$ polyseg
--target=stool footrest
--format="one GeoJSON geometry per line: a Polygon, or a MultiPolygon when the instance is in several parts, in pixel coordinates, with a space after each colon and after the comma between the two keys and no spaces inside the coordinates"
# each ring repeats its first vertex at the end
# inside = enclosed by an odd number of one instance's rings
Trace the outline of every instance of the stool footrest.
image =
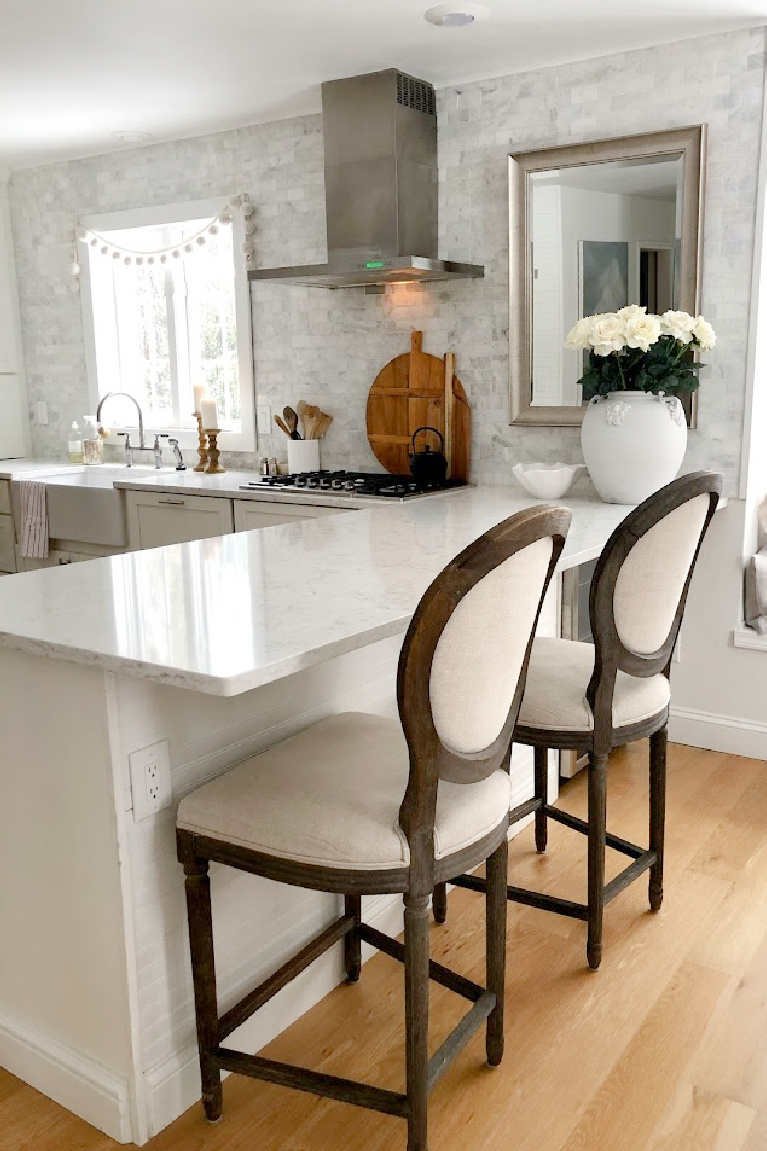
{"type": "Polygon", "coordinates": [[[541,798],[534,797],[510,810],[509,817],[510,824],[514,823],[528,815],[546,806],[541,798]]]}
{"type": "MultiPolygon", "coordinates": [[[[463,976],[430,959],[429,964],[429,978],[457,994],[476,1004],[486,993],[486,989],[463,976]]],[[[404,944],[363,923],[359,927],[360,938],[397,961],[404,962],[405,953],[404,944]]]]}
{"type": "Polygon", "coordinates": [[[278,992],[357,925],[353,916],[342,916],[312,940],[300,951],[262,983],[252,990],[218,1020],[218,1042],[226,1038],[278,992]]]}
{"type": "MultiPolygon", "coordinates": [[[[549,818],[583,834],[588,835],[588,823],[566,811],[549,805],[541,805],[549,818]]],[[[605,836],[606,846],[629,856],[634,859],[638,859],[644,855],[644,849],[609,832],[605,836]]]]}
{"type": "Polygon", "coordinates": [[[406,1095],[358,1082],[223,1048],[216,1048],[211,1054],[220,1068],[233,1072],[366,1108],[401,1117],[408,1117],[408,1101],[406,1095]]]}
{"type": "Polygon", "coordinates": [[[427,1063],[427,1091],[431,1091],[445,1070],[487,1018],[496,1006],[496,994],[485,990],[479,998],[444,1041],[427,1063]]]}
{"type": "MultiPolygon", "coordinates": [[[[554,896],[536,892],[530,890],[508,885],[507,890],[507,898],[512,901],[529,906],[565,915],[585,921],[588,917],[588,910],[587,906],[554,896]]],[[[486,886],[484,878],[469,874],[465,874],[453,878],[450,882],[455,886],[462,887],[485,894],[486,886]]]]}
{"type": "Polygon", "coordinates": [[[657,861],[657,852],[648,850],[604,886],[603,893],[603,898],[605,905],[609,902],[644,872],[650,869],[657,861]]]}

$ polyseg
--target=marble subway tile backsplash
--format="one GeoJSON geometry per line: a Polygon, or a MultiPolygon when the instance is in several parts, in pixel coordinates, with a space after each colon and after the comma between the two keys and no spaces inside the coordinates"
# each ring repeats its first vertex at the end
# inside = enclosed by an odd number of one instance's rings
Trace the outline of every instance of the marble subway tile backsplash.
{"type": "MultiPolygon", "coordinates": [[[[300,398],[315,401],[335,416],[322,456],[325,466],[375,467],[365,434],[365,396],[376,374],[388,359],[408,349],[411,328],[423,329],[425,350],[441,355],[448,347],[456,351],[457,369],[474,409],[473,479],[487,483],[507,483],[516,460],[580,460],[578,430],[508,426],[508,270],[507,156],[511,151],[702,123],[710,126],[704,216],[702,310],[718,331],[719,341],[701,380],[698,430],[691,434],[685,468],[714,467],[726,472],[728,491],[736,491],[744,409],[747,335],[765,61],[765,29],[751,29],[468,84],[439,91],[440,255],[451,259],[485,263],[485,280],[387,288],[385,296],[368,296],[360,289],[328,291],[260,282],[252,290],[255,386],[276,411],[300,398]]],[[[247,191],[256,209],[256,256],[259,266],[320,261],[326,258],[321,117],[308,116],[13,173],[11,195],[30,408],[47,400],[50,424],[33,426],[35,454],[56,458],[65,454],[67,428],[89,408],[79,296],[70,290],[71,233],[81,215],[247,191]]],[[[260,436],[258,455],[286,456],[284,435],[260,436]]],[[[237,456],[231,462],[253,464],[253,458],[237,456]]]]}

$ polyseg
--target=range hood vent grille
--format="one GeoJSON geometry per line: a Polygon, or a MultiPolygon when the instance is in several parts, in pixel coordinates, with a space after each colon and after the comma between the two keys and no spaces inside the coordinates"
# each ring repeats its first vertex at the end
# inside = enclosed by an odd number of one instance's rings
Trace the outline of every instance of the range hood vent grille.
{"type": "Polygon", "coordinates": [[[397,74],[397,101],[399,105],[414,109],[428,115],[436,115],[436,100],[434,88],[426,82],[402,73],[397,74]]]}

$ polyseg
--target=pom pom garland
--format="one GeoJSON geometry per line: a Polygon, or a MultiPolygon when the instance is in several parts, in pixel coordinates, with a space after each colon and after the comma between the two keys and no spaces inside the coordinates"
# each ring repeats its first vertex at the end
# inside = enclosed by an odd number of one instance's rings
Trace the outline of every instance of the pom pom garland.
{"type": "Polygon", "coordinates": [[[244,240],[241,248],[249,263],[254,250],[252,238],[255,232],[254,209],[246,192],[232,197],[224,204],[219,213],[203,225],[198,232],[186,238],[182,245],[170,246],[152,251],[131,249],[114,243],[111,239],[84,226],[78,226],[71,232],[73,249],[72,276],[76,281],[81,271],[77,248],[78,241],[83,243],[127,267],[166,265],[169,258],[178,259],[185,253],[190,254],[205,247],[208,237],[214,237],[219,234],[221,225],[231,225],[235,211],[242,213],[244,240]]]}

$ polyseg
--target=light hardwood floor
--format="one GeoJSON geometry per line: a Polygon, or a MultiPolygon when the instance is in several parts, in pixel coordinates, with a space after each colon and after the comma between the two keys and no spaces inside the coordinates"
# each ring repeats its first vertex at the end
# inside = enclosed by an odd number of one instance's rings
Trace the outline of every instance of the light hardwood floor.
{"type": "MultiPolygon", "coordinates": [[[[767,763],[674,745],[670,755],[665,904],[658,916],[647,911],[645,880],[636,882],[607,909],[604,960],[599,974],[585,967],[585,925],[543,912],[510,904],[506,1053],[498,1070],[485,1067],[483,1033],[477,1034],[431,1096],[430,1147],[440,1151],[767,1151],[767,763]]],[[[150,1151],[395,1151],[405,1148],[405,1125],[399,1120],[233,1076],[224,1085],[224,1121],[209,1127],[196,1106],[149,1144],[150,1151]]],[[[402,982],[400,966],[379,954],[365,966],[357,987],[339,987],[268,1047],[270,1056],[403,1089],[402,982]]],[[[117,1151],[118,1145],[0,1070],[0,1151],[117,1151]]],[[[585,840],[552,823],[548,855],[537,857],[529,828],[513,841],[510,866],[515,882],[582,899],[585,894],[585,840]]],[[[483,902],[468,891],[452,891],[446,927],[432,926],[433,955],[480,980],[483,973],[483,902]]],[[[613,756],[609,776],[609,827],[639,843],[646,839],[647,747],[642,743],[613,756]]],[[[434,1046],[459,1017],[464,1004],[432,984],[431,1029],[434,1046]]],[[[586,807],[583,773],[564,788],[563,803],[580,815],[586,807]]]]}

